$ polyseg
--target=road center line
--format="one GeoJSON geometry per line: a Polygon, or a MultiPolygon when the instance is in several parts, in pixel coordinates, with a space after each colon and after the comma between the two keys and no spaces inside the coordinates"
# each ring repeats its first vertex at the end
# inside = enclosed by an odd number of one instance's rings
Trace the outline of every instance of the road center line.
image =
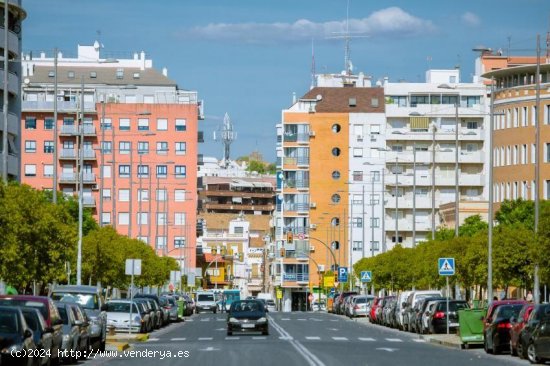
{"type": "Polygon", "coordinates": [[[365,338],[359,337],[361,338],[357,338],[361,341],[367,341],[372,342],[377,341],[373,338],[369,338],[371,337],[365,338]]]}
{"type": "Polygon", "coordinates": [[[211,337],[201,337],[197,339],[200,341],[208,341],[214,339],[211,337]]]}
{"type": "Polygon", "coordinates": [[[184,341],[187,339],[185,338],[171,338],[171,341],[184,341]]]}
{"type": "Polygon", "coordinates": [[[396,338],[386,338],[386,341],[391,342],[404,342],[400,339],[396,338]]]}
{"type": "Polygon", "coordinates": [[[304,337],[308,340],[320,340],[320,337],[313,336],[311,337],[304,337]]]}
{"type": "Polygon", "coordinates": [[[333,340],[338,341],[346,341],[349,339],[345,337],[332,337],[333,340]]]}

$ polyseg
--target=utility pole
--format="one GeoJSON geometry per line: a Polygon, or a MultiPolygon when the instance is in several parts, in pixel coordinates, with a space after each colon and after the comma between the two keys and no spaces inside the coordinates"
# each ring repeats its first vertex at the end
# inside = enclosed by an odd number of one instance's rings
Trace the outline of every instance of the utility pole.
{"type": "MultiPolygon", "coordinates": [[[[536,95],[535,122],[535,215],[534,222],[535,240],[538,240],[538,232],[540,209],[540,193],[539,189],[540,185],[540,106],[540,59],[541,50],[540,45],[540,35],[537,35],[537,57],[536,74],[535,78],[536,82],[536,87],[535,91],[536,95]]],[[[540,304],[539,273],[539,265],[536,261],[534,271],[534,298],[535,304],[540,304]]]]}
{"type": "Polygon", "coordinates": [[[396,156],[395,165],[395,208],[395,243],[397,246],[398,242],[398,231],[399,233],[398,226],[398,200],[399,196],[398,187],[398,159],[396,156]]]}
{"type": "Polygon", "coordinates": [[[58,93],[58,49],[54,48],[54,105],[53,130],[54,138],[53,176],[53,203],[57,205],[58,176],[58,117],[57,95],[58,93]]]}
{"type": "Polygon", "coordinates": [[[432,178],[431,176],[432,184],[432,198],[431,196],[432,202],[432,240],[435,240],[435,162],[436,164],[435,157],[436,154],[435,147],[436,127],[434,123],[432,126],[432,178]]]}
{"type": "Polygon", "coordinates": [[[81,99],[79,125],[80,131],[79,156],[79,196],[78,200],[79,204],[78,217],[78,237],[77,260],[77,285],[80,286],[81,284],[82,251],[83,223],[83,170],[83,158],[84,128],[83,124],[84,114],[84,79],[85,78],[81,77],[81,99]]]}
{"type": "Polygon", "coordinates": [[[412,232],[412,247],[414,248],[416,245],[416,142],[413,142],[413,203],[412,201],[413,207],[413,211],[412,232]]]}
{"type": "Polygon", "coordinates": [[[460,202],[459,179],[459,155],[458,130],[460,125],[459,120],[459,104],[458,99],[455,105],[455,118],[456,122],[455,135],[455,202],[455,237],[459,237],[459,207],[460,202]]]}
{"type": "MultiPolygon", "coordinates": [[[[100,123],[101,133],[101,138],[100,151],[101,155],[100,164],[100,178],[99,211],[99,224],[101,228],[103,225],[103,200],[104,178],[104,173],[105,137],[105,93],[103,96],[103,100],[101,101],[102,111],[100,123]]],[[[111,152],[115,148],[111,144],[111,152]]],[[[116,198],[113,196],[114,192],[112,192],[111,197],[116,198]]]]}
{"type": "Polygon", "coordinates": [[[488,217],[488,270],[487,293],[487,301],[491,303],[493,290],[492,285],[492,247],[493,225],[493,203],[494,199],[493,192],[493,170],[494,160],[493,143],[494,121],[494,98],[495,100],[494,78],[491,78],[491,90],[490,113],[490,127],[489,150],[490,151],[489,158],[489,189],[488,196],[489,194],[488,217]]]}
{"type": "Polygon", "coordinates": [[[3,66],[3,85],[4,89],[3,94],[3,120],[2,143],[2,179],[4,184],[8,184],[8,127],[8,109],[9,99],[8,76],[9,62],[8,58],[9,56],[8,52],[9,46],[8,40],[9,18],[9,4],[7,0],[4,0],[4,50],[3,55],[4,59],[3,66]]]}

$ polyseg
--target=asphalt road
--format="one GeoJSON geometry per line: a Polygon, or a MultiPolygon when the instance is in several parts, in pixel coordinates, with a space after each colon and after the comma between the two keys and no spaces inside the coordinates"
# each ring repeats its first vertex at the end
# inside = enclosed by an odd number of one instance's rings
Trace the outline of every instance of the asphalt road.
{"type": "Polygon", "coordinates": [[[288,366],[297,365],[303,366],[362,365],[376,366],[417,365],[421,366],[432,365],[454,366],[473,365],[524,365],[529,363],[509,356],[495,357],[476,350],[456,350],[441,346],[429,344],[415,335],[355,321],[339,316],[323,313],[269,313],[270,333],[267,337],[257,333],[237,333],[229,338],[226,334],[226,314],[205,314],[195,315],[183,323],[172,325],[164,330],[154,333],[147,342],[134,344],[132,348],[134,354],[100,358],[84,362],[90,365],[102,364],[116,366],[128,365],[134,366],[161,363],[165,365],[280,365],[288,366]]]}

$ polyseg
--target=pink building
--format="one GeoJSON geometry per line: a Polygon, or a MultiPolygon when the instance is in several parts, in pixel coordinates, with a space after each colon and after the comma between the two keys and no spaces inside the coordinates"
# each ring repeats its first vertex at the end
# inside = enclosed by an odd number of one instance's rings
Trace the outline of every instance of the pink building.
{"type": "Polygon", "coordinates": [[[202,132],[198,131],[198,120],[202,118],[202,103],[198,100],[196,92],[180,90],[174,81],[168,79],[166,68],[160,72],[152,68],[152,60],[146,59],[144,53],[134,55],[133,59],[100,59],[98,42],[93,46],[78,46],[78,58],[65,58],[58,53],[57,72],[57,135],[54,130],[54,90],[56,69],[53,58],[43,54],[33,59],[25,55],[23,65],[25,81],[23,88],[21,139],[21,181],[40,189],[52,189],[54,185],[55,166],[57,166],[57,191],[67,195],[79,195],[79,167],[82,160],[83,205],[90,208],[100,225],[112,225],[119,233],[140,239],[149,244],[161,255],[169,255],[182,260],[183,269],[195,268],[197,189],[198,142],[202,142],[202,132]],[[78,119],[83,108],[83,117],[78,119]]]}

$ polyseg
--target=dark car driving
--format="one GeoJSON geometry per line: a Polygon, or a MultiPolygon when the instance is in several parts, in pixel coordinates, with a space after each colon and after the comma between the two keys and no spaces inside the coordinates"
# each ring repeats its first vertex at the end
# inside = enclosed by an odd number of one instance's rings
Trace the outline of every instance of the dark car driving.
{"type": "Polygon", "coordinates": [[[227,323],[227,335],[231,336],[234,331],[253,331],[260,332],[264,335],[269,335],[269,329],[267,316],[267,311],[263,303],[257,300],[240,300],[232,303],[228,314],[227,323]]]}

